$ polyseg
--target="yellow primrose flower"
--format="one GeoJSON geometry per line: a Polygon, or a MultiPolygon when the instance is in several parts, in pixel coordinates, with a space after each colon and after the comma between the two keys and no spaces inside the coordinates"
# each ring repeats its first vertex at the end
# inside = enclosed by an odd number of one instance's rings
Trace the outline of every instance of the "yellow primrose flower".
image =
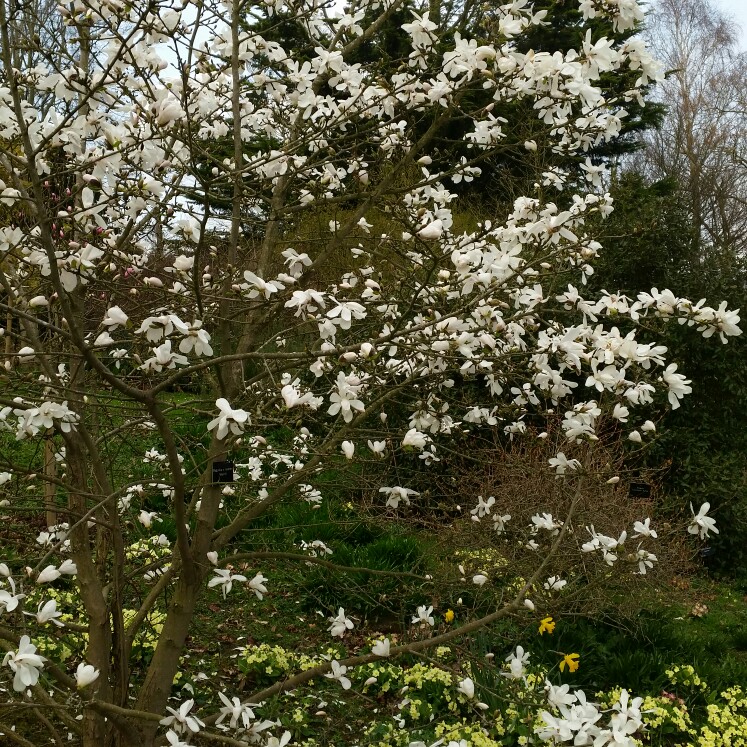
{"type": "Polygon", "coordinates": [[[540,636],[546,632],[553,634],[556,623],[551,616],[542,619],[538,629],[540,636]]]}
{"type": "Polygon", "coordinates": [[[444,617],[444,619],[446,623],[450,623],[454,621],[455,615],[454,611],[450,609],[449,609],[445,612],[444,617]]]}
{"type": "Polygon", "coordinates": [[[572,653],[568,654],[565,654],[563,660],[560,662],[559,667],[561,672],[565,670],[565,666],[568,666],[568,670],[572,673],[579,669],[579,664],[578,659],[581,657],[578,653],[572,653]]]}

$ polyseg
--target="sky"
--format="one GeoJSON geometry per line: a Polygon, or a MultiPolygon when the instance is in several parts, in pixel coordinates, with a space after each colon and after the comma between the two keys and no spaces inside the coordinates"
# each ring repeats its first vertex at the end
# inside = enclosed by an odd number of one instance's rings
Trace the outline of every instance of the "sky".
{"type": "Polygon", "coordinates": [[[742,28],[739,32],[739,37],[741,41],[741,48],[747,52],[747,0],[712,0],[713,3],[726,15],[732,18],[742,28]]]}

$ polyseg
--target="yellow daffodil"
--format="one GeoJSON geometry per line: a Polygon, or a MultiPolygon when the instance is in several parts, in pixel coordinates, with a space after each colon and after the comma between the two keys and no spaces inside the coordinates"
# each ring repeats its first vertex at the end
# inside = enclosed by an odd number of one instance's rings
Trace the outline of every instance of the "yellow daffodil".
{"type": "Polygon", "coordinates": [[[444,619],[446,623],[450,623],[454,621],[455,615],[454,611],[450,609],[448,609],[444,614],[444,619]]]}
{"type": "Polygon", "coordinates": [[[568,654],[565,654],[563,659],[560,663],[559,666],[561,673],[565,668],[567,666],[570,673],[572,673],[578,670],[579,666],[578,660],[581,656],[577,653],[572,653],[568,654]]]}
{"type": "Polygon", "coordinates": [[[552,634],[554,631],[556,623],[551,616],[542,619],[539,626],[539,634],[541,635],[546,632],[552,634]]]}

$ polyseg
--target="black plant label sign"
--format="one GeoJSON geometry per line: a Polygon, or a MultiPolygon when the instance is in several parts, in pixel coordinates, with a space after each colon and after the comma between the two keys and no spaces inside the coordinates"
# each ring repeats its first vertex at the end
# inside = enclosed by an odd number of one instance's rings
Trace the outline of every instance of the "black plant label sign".
{"type": "Polygon", "coordinates": [[[230,483],[234,481],[234,463],[231,461],[215,461],[212,465],[212,483],[230,483]]]}
{"type": "Polygon", "coordinates": [[[649,499],[651,496],[651,485],[643,482],[631,482],[629,488],[629,498],[638,498],[649,499]]]}

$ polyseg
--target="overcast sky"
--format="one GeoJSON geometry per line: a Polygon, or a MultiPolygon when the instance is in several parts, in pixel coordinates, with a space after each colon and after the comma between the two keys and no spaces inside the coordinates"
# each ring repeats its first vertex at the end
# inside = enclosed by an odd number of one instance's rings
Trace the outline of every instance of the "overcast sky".
{"type": "Polygon", "coordinates": [[[726,15],[732,18],[741,28],[739,31],[739,37],[741,40],[741,48],[747,51],[747,0],[713,0],[714,4],[726,15]]]}

